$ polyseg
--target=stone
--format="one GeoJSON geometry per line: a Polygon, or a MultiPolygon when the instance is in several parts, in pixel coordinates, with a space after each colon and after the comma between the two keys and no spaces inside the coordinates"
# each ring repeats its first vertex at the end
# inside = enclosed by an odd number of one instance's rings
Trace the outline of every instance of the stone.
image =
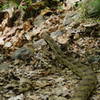
{"type": "Polygon", "coordinates": [[[43,39],[41,39],[37,41],[32,41],[34,42],[33,45],[34,49],[36,50],[40,50],[43,46],[47,45],[46,41],[43,39]]]}
{"type": "Polygon", "coordinates": [[[0,72],[1,70],[4,71],[8,70],[9,66],[9,64],[7,63],[4,63],[0,64],[0,72]]]}
{"type": "Polygon", "coordinates": [[[65,26],[66,26],[72,23],[73,21],[78,19],[80,15],[78,13],[74,12],[70,11],[72,12],[67,13],[64,19],[63,24],[65,26]]]}
{"type": "Polygon", "coordinates": [[[57,37],[62,35],[63,33],[63,32],[59,30],[54,32],[53,31],[50,35],[50,37],[51,37],[55,40],[57,40],[57,37]]]}
{"type": "Polygon", "coordinates": [[[46,20],[43,18],[44,17],[40,15],[36,17],[34,21],[34,25],[38,26],[42,25],[40,24],[42,23],[46,20]]]}
{"type": "Polygon", "coordinates": [[[12,59],[17,59],[26,60],[32,56],[33,54],[32,50],[28,49],[30,48],[23,47],[21,48],[20,48],[14,52],[11,56],[12,59]]]}

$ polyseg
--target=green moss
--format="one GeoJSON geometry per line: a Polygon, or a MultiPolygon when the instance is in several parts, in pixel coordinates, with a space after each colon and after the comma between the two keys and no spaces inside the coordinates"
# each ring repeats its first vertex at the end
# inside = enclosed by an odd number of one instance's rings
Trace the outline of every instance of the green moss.
{"type": "Polygon", "coordinates": [[[81,9],[82,7],[82,11],[81,11],[84,15],[84,16],[92,18],[96,17],[100,17],[100,0],[87,0],[82,4],[81,9]]]}

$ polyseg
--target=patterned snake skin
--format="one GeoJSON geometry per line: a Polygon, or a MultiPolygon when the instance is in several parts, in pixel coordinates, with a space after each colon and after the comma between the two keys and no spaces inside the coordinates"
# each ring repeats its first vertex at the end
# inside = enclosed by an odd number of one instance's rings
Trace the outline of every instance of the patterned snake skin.
{"type": "Polygon", "coordinates": [[[75,64],[71,61],[74,61],[74,58],[69,57],[67,58],[63,53],[61,50],[54,41],[49,35],[45,35],[44,37],[46,41],[47,42],[54,53],[56,57],[59,62],[60,63],[68,67],[70,70],[81,78],[81,80],[78,86],[77,88],[76,86],[75,92],[71,100],[89,100],[89,95],[90,97],[91,92],[93,92],[93,91],[96,87],[97,83],[97,79],[96,75],[92,69],[91,66],[87,66],[82,64],[79,62],[76,63],[78,64],[75,64]]]}

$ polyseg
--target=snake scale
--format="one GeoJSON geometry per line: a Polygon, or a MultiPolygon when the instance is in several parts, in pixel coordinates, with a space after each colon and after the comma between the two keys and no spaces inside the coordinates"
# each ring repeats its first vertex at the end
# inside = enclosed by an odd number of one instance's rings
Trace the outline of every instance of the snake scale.
{"type": "Polygon", "coordinates": [[[92,68],[91,66],[87,66],[78,62],[76,64],[71,61],[74,61],[74,58],[70,57],[69,59],[69,57],[67,58],[62,51],[57,45],[53,39],[52,39],[47,33],[44,37],[45,40],[48,44],[52,50],[56,57],[56,58],[60,64],[62,64],[66,66],[74,73],[80,77],[81,79],[79,83],[78,87],[75,88],[75,92],[72,98],[70,99],[73,100],[89,100],[89,95],[90,97],[91,92],[93,92],[93,91],[96,87],[97,83],[97,79],[96,75],[92,69],[92,68]]]}

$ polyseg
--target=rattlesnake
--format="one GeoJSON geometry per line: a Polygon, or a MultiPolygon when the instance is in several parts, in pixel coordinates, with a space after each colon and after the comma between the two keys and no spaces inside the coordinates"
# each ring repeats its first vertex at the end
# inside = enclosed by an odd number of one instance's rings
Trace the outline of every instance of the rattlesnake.
{"type": "Polygon", "coordinates": [[[70,70],[81,78],[81,80],[78,86],[75,90],[75,92],[71,100],[88,100],[91,93],[96,87],[97,82],[97,78],[96,75],[92,69],[92,68],[91,66],[87,66],[82,64],[79,62],[76,63],[78,64],[75,64],[71,61],[74,61],[74,58],[70,57],[69,59],[69,57],[67,58],[61,50],[50,36],[46,34],[44,37],[44,38],[49,45],[52,50],[54,53],[56,57],[59,62],[60,63],[68,67],[70,70]]]}

